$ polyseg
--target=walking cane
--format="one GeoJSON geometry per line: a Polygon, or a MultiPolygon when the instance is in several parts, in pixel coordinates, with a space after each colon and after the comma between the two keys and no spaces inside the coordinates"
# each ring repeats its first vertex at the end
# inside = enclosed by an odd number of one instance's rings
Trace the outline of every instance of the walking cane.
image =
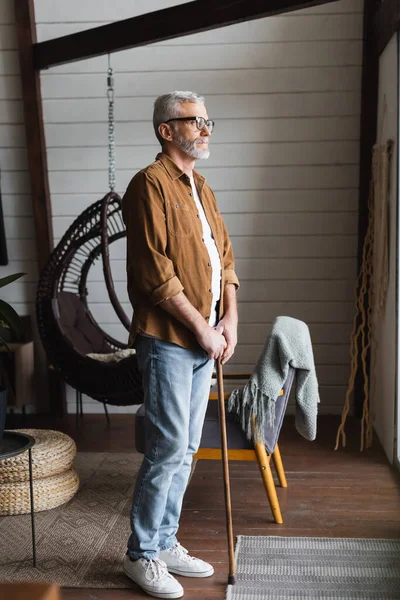
{"type": "Polygon", "coordinates": [[[223,377],[221,360],[218,358],[217,365],[218,399],[219,419],[220,424],[223,473],[225,499],[226,515],[226,521],[228,541],[229,567],[228,584],[234,585],[236,583],[234,549],[233,536],[232,517],[229,474],[228,455],[227,443],[226,424],[225,410],[223,377]]]}

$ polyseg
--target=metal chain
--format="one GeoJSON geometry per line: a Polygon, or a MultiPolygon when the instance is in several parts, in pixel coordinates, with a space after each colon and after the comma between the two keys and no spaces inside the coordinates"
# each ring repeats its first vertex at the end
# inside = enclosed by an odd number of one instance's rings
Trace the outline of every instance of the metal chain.
{"type": "Polygon", "coordinates": [[[110,55],[108,56],[109,62],[107,78],[107,87],[108,109],[108,162],[109,184],[110,191],[115,192],[115,141],[114,134],[115,130],[114,113],[114,99],[115,95],[114,90],[114,83],[113,70],[110,63],[110,55]]]}

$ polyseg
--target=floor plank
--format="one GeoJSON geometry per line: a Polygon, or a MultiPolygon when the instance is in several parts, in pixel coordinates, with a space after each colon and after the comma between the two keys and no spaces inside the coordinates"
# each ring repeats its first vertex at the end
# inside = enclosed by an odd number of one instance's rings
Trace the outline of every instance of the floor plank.
{"type": "MultiPolygon", "coordinates": [[[[288,483],[288,489],[277,488],[284,522],[281,526],[273,522],[264,489],[256,463],[232,462],[230,468],[234,535],[257,535],[344,537],[400,538],[400,479],[398,473],[389,465],[379,444],[375,441],[372,449],[359,453],[359,422],[350,420],[348,430],[348,448],[333,451],[338,422],[337,417],[320,417],[317,440],[310,444],[296,433],[292,417],[286,417],[280,438],[280,446],[288,483]]],[[[214,564],[215,576],[204,580],[181,578],[186,600],[223,600],[225,596],[228,570],[226,543],[226,532],[222,470],[220,461],[199,461],[184,500],[179,536],[181,543],[193,552],[214,564]]],[[[134,416],[116,415],[111,417],[111,427],[107,428],[103,415],[85,415],[77,429],[72,415],[62,421],[52,422],[42,417],[30,416],[23,427],[49,427],[65,431],[76,440],[79,451],[134,452],[134,416]]],[[[133,585],[128,590],[63,589],[62,600],[137,600],[147,597],[133,585]]],[[[22,426],[16,421],[10,425],[22,426]]]]}

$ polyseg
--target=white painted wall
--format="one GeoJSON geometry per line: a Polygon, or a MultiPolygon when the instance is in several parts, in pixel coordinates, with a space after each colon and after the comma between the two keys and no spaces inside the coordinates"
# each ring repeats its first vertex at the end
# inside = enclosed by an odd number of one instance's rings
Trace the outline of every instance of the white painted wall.
{"type": "MultiPolygon", "coordinates": [[[[152,161],[158,149],[151,126],[152,104],[157,95],[176,89],[192,89],[205,95],[209,114],[217,123],[212,139],[210,160],[197,165],[215,191],[231,235],[242,285],[239,296],[240,320],[238,349],[231,363],[233,370],[249,370],[254,366],[274,316],[285,314],[305,320],[310,325],[321,389],[321,413],[341,413],[349,371],[349,341],[353,311],[353,292],[356,275],[358,164],[362,29],[362,0],[343,0],[327,5],[272,18],[255,21],[118,53],[111,57],[116,79],[116,122],[117,190],[122,194],[133,173],[152,161]]],[[[50,69],[41,75],[55,237],[57,241],[79,213],[107,191],[107,116],[106,81],[107,56],[50,69]]],[[[166,0],[97,2],[35,0],[38,41],[172,5],[166,0]]],[[[28,193],[18,71],[11,15],[0,30],[8,45],[0,53],[1,72],[7,73],[8,100],[3,107],[8,121],[1,138],[8,149],[2,153],[8,164],[8,190],[22,198],[28,193]]],[[[99,267],[95,269],[91,280],[92,309],[107,330],[126,339],[126,334],[109,307],[99,267]]],[[[118,293],[128,311],[123,243],[113,250],[113,271],[118,293]]],[[[9,221],[16,237],[32,236],[32,222],[29,213],[9,221]]],[[[86,411],[103,410],[97,402],[86,399],[86,411]]],[[[34,298],[34,284],[29,291],[29,301],[34,298]]],[[[32,283],[36,277],[32,266],[32,283]]]]}
{"type": "Polygon", "coordinates": [[[396,33],[392,38],[380,58],[379,77],[378,124],[377,140],[383,143],[390,138],[394,140],[393,156],[390,185],[389,212],[389,285],[385,309],[376,324],[377,343],[376,362],[376,391],[372,400],[375,429],[389,461],[393,462],[394,454],[395,408],[397,379],[396,375],[397,369],[396,342],[397,336],[397,306],[396,302],[398,239],[397,233],[398,221],[398,165],[397,161],[398,125],[399,112],[398,103],[398,37],[396,33]],[[386,101],[386,112],[383,110],[386,101]]]}

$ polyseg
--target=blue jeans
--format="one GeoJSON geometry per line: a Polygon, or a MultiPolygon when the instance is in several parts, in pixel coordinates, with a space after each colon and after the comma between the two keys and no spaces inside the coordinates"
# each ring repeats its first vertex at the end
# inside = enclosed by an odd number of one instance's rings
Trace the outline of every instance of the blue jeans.
{"type": "Polygon", "coordinates": [[[128,543],[128,552],[131,558],[157,558],[159,551],[175,546],[183,498],[191,470],[192,458],[199,446],[207,406],[214,361],[207,358],[203,349],[192,350],[152,337],[138,336],[135,347],[143,381],[146,431],[146,444],[145,455],[136,481],[131,514],[131,533],[128,543]]]}

